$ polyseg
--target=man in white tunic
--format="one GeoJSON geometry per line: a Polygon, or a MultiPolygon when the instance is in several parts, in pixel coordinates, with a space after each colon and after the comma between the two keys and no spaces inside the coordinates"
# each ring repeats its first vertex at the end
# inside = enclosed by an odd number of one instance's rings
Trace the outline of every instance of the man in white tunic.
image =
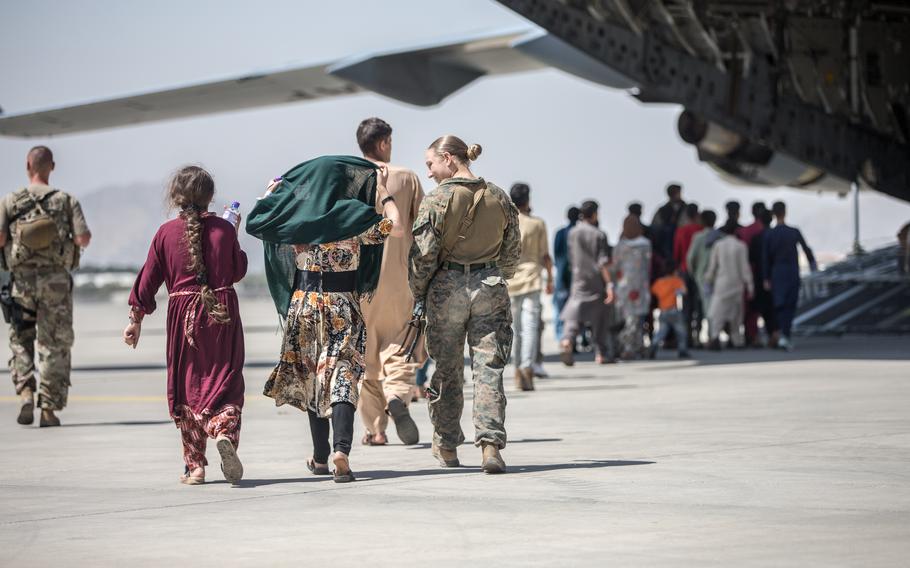
{"type": "Polygon", "coordinates": [[[744,293],[751,299],[754,293],[753,278],[748,259],[748,250],[745,244],[733,234],[735,227],[725,225],[721,230],[725,235],[713,245],[705,275],[705,283],[711,287],[711,301],[708,313],[711,345],[713,349],[719,348],[719,333],[728,325],[732,344],[739,347],[745,343],[741,328],[744,315],[744,293]]]}

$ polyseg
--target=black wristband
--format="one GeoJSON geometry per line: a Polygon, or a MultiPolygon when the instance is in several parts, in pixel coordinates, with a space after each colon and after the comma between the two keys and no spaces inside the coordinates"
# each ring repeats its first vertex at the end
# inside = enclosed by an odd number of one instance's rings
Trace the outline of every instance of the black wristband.
{"type": "Polygon", "coordinates": [[[381,200],[381,205],[385,206],[384,205],[388,202],[390,201],[394,201],[394,200],[393,196],[389,195],[390,196],[387,196],[381,200]]]}

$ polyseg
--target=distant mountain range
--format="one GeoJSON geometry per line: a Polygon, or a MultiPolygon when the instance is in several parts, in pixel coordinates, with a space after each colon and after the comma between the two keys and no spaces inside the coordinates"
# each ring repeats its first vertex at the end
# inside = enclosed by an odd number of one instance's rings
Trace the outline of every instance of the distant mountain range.
{"type": "MultiPolygon", "coordinates": [[[[123,186],[111,186],[94,191],[79,198],[93,236],[92,242],[82,257],[82,266],[88,269],[101,269],[110,267],[136,269],[144,263],[151,240],[161,224],[176,215],[167,210],[163,187],[155,184],[137,182],[123,186]]],[[[241,228],[240,242],[250,258],[250,272],[263,272],[262,248],[259,241],[245,234],[241,228]]],[[[214,204],[213,211],[221,208],[214,204]]]]}

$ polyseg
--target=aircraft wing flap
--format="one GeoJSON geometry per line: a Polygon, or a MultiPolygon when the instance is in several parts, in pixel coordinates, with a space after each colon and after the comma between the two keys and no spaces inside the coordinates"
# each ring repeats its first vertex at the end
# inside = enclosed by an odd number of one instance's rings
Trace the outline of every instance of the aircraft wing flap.
{"type": "Polygon", "coordinates": [[[436,104],[478,78],[488,75],[513,73],[543,68],[543,64],[521,52],[512,48],[512,43],[528,32],[526,28],[518,32],[509,32],[465,38],[416,49],[376,53],[340,61],[329,68],[331,74],[357,84],[364,88],[400,101],[419,106],[430,106],[436,104]]]}

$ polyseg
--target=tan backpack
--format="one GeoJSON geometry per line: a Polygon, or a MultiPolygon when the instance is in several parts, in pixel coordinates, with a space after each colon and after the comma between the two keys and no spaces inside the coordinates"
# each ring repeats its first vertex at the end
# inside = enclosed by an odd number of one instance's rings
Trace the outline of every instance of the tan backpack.
{"type": "Polygon", "coordinates": [[[477,208],[487,193],[487,186],[485,182],[480,189],[475,191],[472,203],[460,221],[457,235],[455,241],[447,243],[443,243],[443,249],[440,258],[443,262],[451,256],[452,250],[459,242],[465,240],[468,230],[473,224],[477,208]]]}
{"type": "Polygon", "coordinates": [[[22,266],[49,267],[63,268],[69,270],[77,267],[77,248],[73,242],[72,226],[72,212],[65,206],[59,207],[60,203],[52,198],[60,193],[56,188],[39,198],[25,188],[14,194],[10,222],[12,241],[6,249],[6,260],[10,270],[22,266]]]}

